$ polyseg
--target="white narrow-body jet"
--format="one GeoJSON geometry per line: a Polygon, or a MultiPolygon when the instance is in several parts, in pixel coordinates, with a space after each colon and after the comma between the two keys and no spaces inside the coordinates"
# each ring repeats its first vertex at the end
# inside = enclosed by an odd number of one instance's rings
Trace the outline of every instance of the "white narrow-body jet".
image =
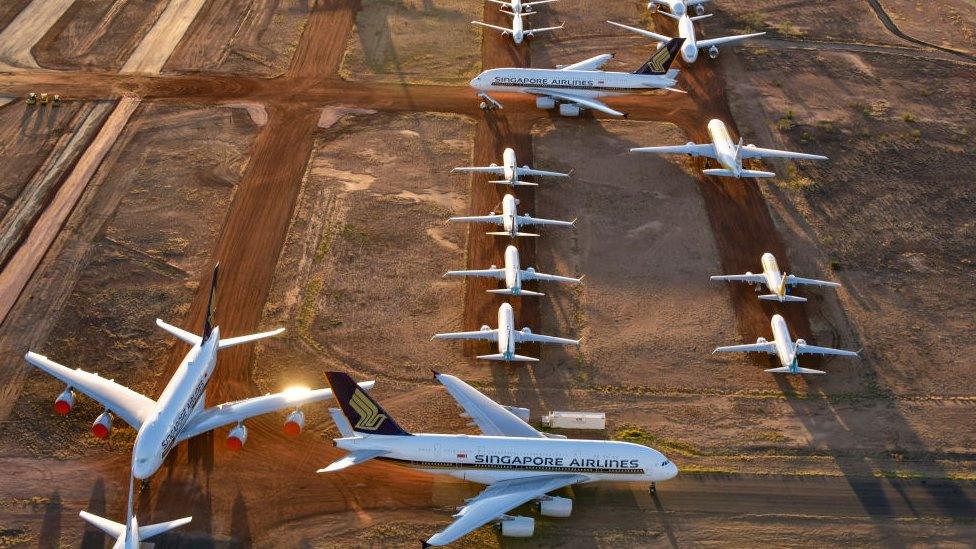
{"type": "Polygon", "coordinates": [[[479,21],[472,21],[473,24],[501,32],[502,36],[511,36],[515,44],[521,44],[525,38],[531,38],[538,33],[547,32],[564,28],[562,24],[558,26],[525,29],[523,17],[537,13],[534,9],[535,5],[552,2],[556,0],[548,0],[524,3],[519,0],[512,0],[505,2],[498,0],[488,0],[502,6],[499,10],[512,18],[511,28],[507,28],[479,21]]]}
{"type": "Polygon", "coordinates": [[[187,524],[191,522],[192,517],[187,517],[166,522],[140,526],[133,510],[133,489],[134,479],[130,478],[126,523],[122,524],[84,511],[80,511],[80,517],[93,526],[115,539],[112,549],[140,549],[144,541],[156,536],[187,524]]]}
{"type": "Polygon", "coordinates": [[[539,234],[522,232],[521,228],[528,226],[545,226],[572,227],[576,220],[570,221],[553,220],[533,217],[527,214],[521,215],[517,212],[518,201],[511,193],[503,196],[501,215],[493,212],[486,216],[465,216],[448,218],[450,222],[480,223],[489,223],[502,226],[504,230],[500,231],[487,232],[488,235],[516,237],[535,237],[539,234]]]}
{"type": "Polygon", "coordinates": [[[491,180],[489,183],[515,187],[522,186],[539,186],[534,182],[524,181],[520,178],[527,176],[536,177],[553,177],[566,178],[571,174],[558,172],[534,169],[527,165],[518,166],[515,151],[511,148],[505,148],[502,155],[502,165],[492,164],[488,166],[475,166],[457,167],[452,169],[452,173],[483,173],[499,176],[503,179],[491,180]]]}
{"type": "Polygon", "coordinates": [[[499,306],[497,314],[497,328],[493,329],[485,324],[479,331],[445,333],[435,334],[431,340],[478,340],[496,342],[498,354],[480,355],[475,357],[482,360],[516,362],[538,362],[538,358],[520,355],[516,353],[516,345],[522,343],[532,343],[570,345],[579,346],[579,340],[536,334],[532,333],[528,326],[519,330],[515,328],[514,312],[510,304],[504,303],[499,306]]]}
{"type": "Polygon", "coordinates": [[[724,168],[702,170],[705,175],[740,178],[770,178],[776,176],[773,172],[743,169],[742,161],[746,159],[759,158],[782,158],[812,160],[827,160],[826,156],[762,148],[751,144],[743,145],[742,137],[737,144],[733,142],[725,125],[721,120],[713,119],[706,126],[713,143],[699,144],[689,142],[684,145],[630,148],[631,152],[662,154],[686,154],[692,157],[707,157],[716,160],[724,168]]]}
{"type": "Polygon", "coordinates": [[[100,438],[108,438],[115,417],[120,418],[137,431],[132,451],[132,475],[139,479],[147,479],[159,469],[171,449],[180,442],[223,426],[234,425],[227,438],[227,446],[233,450],[240,449],[246,441],[248,432],[243,422],[252,417],[281,410],[291,410],[284,424],[285,432],[294,435],[300,433],[306,420],[301,405],[333,398],[330,389],[294,389],[205,408],[205,392],[215,370],[218,350],[280,334],[285,329],[224,339],[220,338],[219,328],[213,322],[218,270],[215,266],[207,312],[201,337],[157,319],[157,325],[191,347],[157,400],[152,399],[97,374],[68,368],[34,352],[27,352],[26,361],[67,385],[66,389],[55,400],[55,411],[62,415],[69,413],[75,402],[75,390],[83,393],[103,406],[105,411],[92,424],[92,434],[100,438]]]}
{"type": "MultiPolygon", "coordinates": [[[[712,15],[687,16],[687,13],[679,16],[672,13],[661,11],[662,14],[676,20],[679,37],[685,39],[681,49],[681,55],[684,62],[690,64],[697,60],[700,50],[707,50],[709,57],[713,59],[717,58],[720,50],[717,46],[739,42],[766,34],[763,32],[728,36],[701,40],[697,40],[694,22],[712,15]]],[[[607,23],[657,41],[659,45],[669,43],[673,38],[665,35],[607,20],[607,23]]]]}
{"type": "Polygon", "coordinates": [[[859,356],[857,352],[809,345],[802,338],[793,342],[785,321],[781,315],[775,314],[770,321],[773,337],[773,341],[768,341],[763,337],[758,338],[755,344],[735,345],[716,348],[712,353],[765,353],[776,356],[782,366],[764,370],[771,373],[800,374],[826,374],[822,370],[803,368],[798,365],[798,357],[805,354],[830,355],[853,357],[859,356]]]}
{"type": "Polygon", "coordinates": [[[713,281],[743,282],[755,285],[758,293],[764,284],[771,293],[758,296],[762,300],[785,302],[807,302],[806,298],[789,294],[788,292],[791,287],[799,285],[807,285],[836,288],[840,286],[839,283],[814,279],[801,278],[790,274],[782,273],[773,254],[767,252],[761,256],[762,273],[755,274],[748,272],[742,275],[721,275],[709,277],[713,281]]]}
{"type": "Polygon", "coordinates": [[[658,10],[664,6],[670,13],[678,16],[685,15],[688,8],[694,7],[697,15],[704,15],[705,11],[704,4],[711,0],[650,0],[647,4],[647,10],[658,10]]]}
{"type": "Polygon", "coordinates": [[[503,268],[499,268],[493,265],[488,269],[482,270],[471,270],[449,271],[443,276],[466,276],[494,278],[505,282],[505,288],[486,290],[490,293],[518,296],[543,296],[543,293],[523,289],[523,282],[536,280],[541,281],[567,283],[579,283],[583,279],[546,274],[537,272],[531,267],[521,269],[518,249],[510,244],[506,249],[504,255],[505,264],[503,268]]]}
{"type": "Polygon", "coordinates": [[[537,431],[507,407],[500,405],[456,377],[435,372],[435,378],[444,385],[468,417],[479,427],[482,435],[412,434],[400,427],[388,413],[343,372],[326,372],[327,377],[342,410],[330,410],[342,437],[334,440],[335,446],[350,453],[318,472],[334,472],[373,459],[487,485],[484,491],[464,503],[449,526],[424,542],[424,547],[450,544],[485,524],[498,523],[503,536],[530,537],[534,532],[534,518],[508,515],[512,510],[528,502],[538,502],[541,515],[553,517],[570,517],[574,500],[549,493],[569,486],[604,481],[642,483],[654,484],[676,477],[678,468],[660,452],[646,446],[626,442],[597,440],[571,440],[537,431]]]}
{"type": "Polygon", "coordinates": [[[625,95],[660,89],[676,91],[674,87],[679,70],[670,68],[681,47],[683,40],[676,38],[655,52],[642,66],[632,73],[599,70],[613,58],[613,54],[603,54],[572,64],[551,69],[527,68],[497,68],[484,71],[470,81],[470,85],[484,101],[485,108],[497,108],[502,105],[488,93],[524,93],[536,96],[536,106],[541,109],[558,108],[562,116],[578,116],[582,110],[591,109],[616,117],[626,117],[625,113],[613,109],[602,102],[598,98],[625,95]]]}

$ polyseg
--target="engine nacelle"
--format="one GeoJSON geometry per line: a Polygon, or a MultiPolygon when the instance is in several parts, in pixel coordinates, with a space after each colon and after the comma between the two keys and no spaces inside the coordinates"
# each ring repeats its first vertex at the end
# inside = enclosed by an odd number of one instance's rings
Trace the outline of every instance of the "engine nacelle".
{"type": "Polygon", "coordinates": [[[753,273],[751,271],[747,271],[746,274],[747,276],[751,276],[753,273]]]}
{"type": "Polygon", "coordinates": [[[304,414],[301,410],[297,409],[288,415],[285,421],[283,429],[286,435],[295,436],[300,435],[305,425],[305,418],[304,414]]]}
{"type": "Polygon", "coordinates": [[[556,104],[555,100],[549,97],[536,97],[536,104],[537,108],[546,110],[555,108],[556,104]]]}
{"type": "Polygon", "coordinates": [[[532,267],[528,267],[524,270],[529,274],[535,274],[536,272],[536,270],[532,267]]]}
{"type": "Polygon", "coordinates": [[[483,325],[480,329],[480,331],[484,332],[491,331],[491,327],[488,325],[483,325]]]}
{"type": "Polygon", "coordinates": [[[796,341],[796,345],[799,346],[806,345],[806,341],[803,339],[797,339],[796,341]]]}
{"type": "Polygon", "coordinates": [[[766,339],[762,337],[758,337],[756,341],[757,344],[763,344],[767,343],[767,341],[766,339]]]}
{"type": "Polygon", "coordinates": [[[550,496],[545,499],[539,501],[539,511],[543,516],[564,518],[570,516],[572,511],[573,503],[572,499],[555,496],[550,496]]]}
{"type": "Polygon", "coordinates": [[[112,414],[105,410],[93,423],[91,429],[92,435],[100,439],[107,439],[112,429],[112,414]]]}
{"type": "Polygon", "coordinates": [[[559,105],[559,111],[560,115],[568,117],[578,117],[581,111],[580,107],[576,105],[563,103],[559,105]]]}
{"type": "Polygon", "coordinates": [[[226,442],[227,447],[232,451],[237,451],[241,450],[246,442],[248,434],[247,428],[242,424],[237,424],[229,433],[226,442]]]}
{"type": "Polygon", "coordinates": [[[59,415],[67,415],[73,407],[76,401],[74,392],[69,387],[56,398],[54,405],[55,412],[59,415]]]}
{"type": "Polygon", "coordinates": [[[719,49],[715,46],[713,44],[708,50],[708,54],[711,59],[714,59],[718,57],[719,53],[719,49]]]}
{"type": "Polygon", "coordinates": [[[705,14],[706,8],[702,5],[700,4],[695,6],[695,10],[696,14],[700,16],[705,14]]]}
{"type": "Polygon", "coordinates": [[[524,327],[521,331],[521,333],[527,335],[531,335],[532,333],[531,329],[528,327],[524,327]]]}
{"type": "Polygon", "coordinates": [[[514,516],[504,518],[500,524],[502,535],[508,537],[531,537],[534,532],[534,519],[530,517],[514,516]]]}

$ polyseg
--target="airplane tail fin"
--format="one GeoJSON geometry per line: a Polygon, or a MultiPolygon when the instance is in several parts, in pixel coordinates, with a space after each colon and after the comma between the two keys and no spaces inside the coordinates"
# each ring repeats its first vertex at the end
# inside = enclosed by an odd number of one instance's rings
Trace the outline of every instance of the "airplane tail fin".
{"type": "Polygon", "coordinates": [[[208,299],[207,312],[203,327],[202,338],[204,342],[208,340],[213,330],[214,324],[214,316],[216,303],[215,300],[215,296],[217,288],[219,268],[219,262],[214,267],[212,277],[210,293],[208,299]]]}
{"type": "Polygon", "coordinates": [[[815,369],[799,367],[797,366],[795,369],[788,366],[783,367],[773,368],[764,370],[765,372],[772,373],[797,374],[803,374],[822,375],[826,373],[825,371],[815,369]]]}
{"type": "Polygon", "coordinates": [[[673,38],[661,47],[638,69],[632,74],[643,75],[663,75],[667,74],[670,67],[680,51],[681,47],[685,40],[684,38],[673,38]]]}
{"type": "Polygon", "coordinates": [[[540,360],[537,358],[514,354],[506,356],[505,354],[490,354],[486,355],[479,355],[475,358],[483,360],[499,361],[518,362],[537,362],[540,360]]]}
{"type": "Polygon", "coordinates": [[[369,435],[385,435],[408,436],[411,434],[399,426],[379,404],[358,385],[352,379],[349,375],[341,372],[326,372],[326,376],[333,393],[343,412],[354,432],[369,435]]]}
{"type": "Polygon", "coordinates": [[[522,295],[529,296],[542,296],[546,295],[543,293],[532,291],[522,289],[517,292],[511,289],[506,288],[504,289],[495,289],[487,290],[488,293],[503,295],[507,295],[518,296],[522,295]]]}
{"type": "Polygon", "coordinates": [[[807,298],[791,295],[785,295],[781,296],[776,294],[768,294],[764,295],[760,295],[759,298],[761,300],[771,301],[786,302],[806,302],[807,298]]]}
{"type": "MultiPolygon", "coordinates": [[[[753,178],[770,178],[775,177],[776,174],[772,172],[753,170],[742,170],[737,177],[753,178]]],[[[736,176],[731,170],[725,169],[706,169],[702,171],[706,175],[721,177],[736,177],[736,176]]]]}

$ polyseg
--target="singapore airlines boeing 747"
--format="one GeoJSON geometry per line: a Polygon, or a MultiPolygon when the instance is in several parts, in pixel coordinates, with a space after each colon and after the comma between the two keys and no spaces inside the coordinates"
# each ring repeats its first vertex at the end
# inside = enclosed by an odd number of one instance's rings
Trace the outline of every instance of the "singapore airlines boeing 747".
{"type": "Polygon", "coordinates": [[[566,487],[602,481],[648,483],[652,485],[673,478],[678,474],[678,468],[657,450],[633,443],[601,440],[571,440],[537,431],[518,416],[454,376],[435,373],[435,378],[444,385],[469,418],[480,428],[483,435],[413,434],[405,430],[344,372],[326,372],[327,378],[342,409],[330,411],[342,437],[334,440],[335,446],[350,453],[318,472],[334,472],[373,459],[487,485],[486,489],[466,502],[454,516],[454,522],[425,541],[423,547],[448,545],[487,523],[498,523],[503,537],[531,537],[534,532],[534,518],[508,515],[512,510],[528,502],[537,501],[542,516],[565,517],[572,515],[573,499],[547,494],[566,487]]]}

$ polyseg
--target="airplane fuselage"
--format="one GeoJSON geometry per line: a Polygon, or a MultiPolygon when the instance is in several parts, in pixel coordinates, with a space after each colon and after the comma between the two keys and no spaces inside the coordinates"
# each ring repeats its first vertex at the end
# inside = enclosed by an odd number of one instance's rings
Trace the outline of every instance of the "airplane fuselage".
{"type": "Polygon", "coordinates": [[[675,79],[664,75],[641,75],[623,72],[567,70],[527,68],[498,68],[484,71],[469,82],[471,87],[483,93],[496,92],[543,94],[548,90],[567,93],[586,98],[623,95],[656,89],[669,88],[675,86],[675,79]]]}
{"type": "Polygon", "coordinates": [[[715,160],[719,162],[723,167],[731,171],[735,177],[739,177],[742,170],[741,161],[737,158],[736,145],[732,140],[724,123],[718,119],[711,119],[707,125],[707,129],[712,141],[715,151],[715,160]]]}
{"type": "Polygon", "coordinates": [[[763,275],[765,279],[765,283],[771,292],[780,297],[786,295],[787,287],[785,275],[781,273],[776,260],[773,254],[767,252],[761,257],[761,261],[763,268],[763,275]]]}
{"type": "Polygon", "coordinates": [[[681,54],[683,61],[689,64],[694,63],[697,59],[699,51],[696,39],[696,32],[694,27],[694,23],[687,13],[682,13],[677,22],[677,28],[679,37],[686,39],[681,48],[681,54]]]}
{"type": "Polygon", "coordinates": [[[557,473],[585,475],[588,481],[658,482],[674,478],[678,468],[659,452],[648,447],[627,442],[432,434],[418,434],[410,436],[396,436],[376,435],[336,439],[336,446],[347,451],[372,449],[389,451],[378,459],[437,474],[446,475],[481,484],[491,484],[504,480],[557,473]]]}
{"type": "Polygon", "coordinates": [[[506,360],[510,360],[515,354],[516,348],[515,335],[516,329],[514,325],[514,314],[511,305],[507,303],[503,303],[499,308],[497,314],[497,319],[498,339],[497,344],[499,354],[503,355],[506,360]]]}
{"type": "Polygon", "coordinates": [[[517,205],[515,197],[509,193],[503,196],[502,205],[503,229],[512,237],[516,237],[519,229],[517,219],[517,205]]]}
{"type": "Polygon", "coordinates": [[[771,320],[771,327],[777,356],[782,367],[796,368],[796,349],[785,321],[782,316],[775,314],[771,320]]]}
{"type": "Polygon", "coordinates": [[[506,148],[503,152],[503,162],[504,178],[508,181],[514,183],[517,178],[517,162],[515,152],[512,148],[506,148]]]}
{"type": "Polygon", "coordinates": [[[521,291],[522,285],[519,254],[518,250],[515,246],[509,245],[506,249],[504,255],[505,264],[504,265],[506,287],[511,290],[513,294],[518,295],[521,291]]]}

